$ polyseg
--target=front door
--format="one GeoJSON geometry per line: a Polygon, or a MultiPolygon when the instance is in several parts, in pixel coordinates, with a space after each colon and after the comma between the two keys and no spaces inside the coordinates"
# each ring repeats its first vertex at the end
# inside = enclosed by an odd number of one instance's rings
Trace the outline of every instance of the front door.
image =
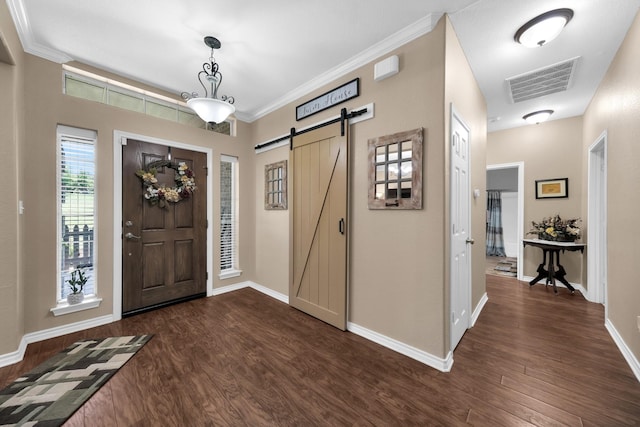
{"type": "Polygon", "coordinates": [[[347,270],[347,136],[341,136],[340,122],[294,137],[290,160],[292,171],[292,212],[290,298],[290,305],[342,330],[346,329],[347,270]]]}
{"type": "Polygon", "coordinates": [[[469,159],[470,145],[468,128],[456,113],[451,114],[451,133],[450,137],[451,161],[451,268],[450,276],[451,320],[451,351],[455,348],[468,328],[470,320],[470,250],[469,245],[473,243],[469,230],[470,222],[469,159]]]}
{"type": "MultiPolygon", "coordinates": [[[[122,310],[125,315],[183,300],[206,295],[206,154],[183,149],[129,139],[123,147],[123,175],[122,179],[123,209],[122,215],[123,293],[122,310]],[[171,160],[175,166],[183,161],[194,175],[196,189],[190,197],[181,199],[176,203],[167,202],[164,207],[152,205],[144,197],[145,189],[140,178],[135,173],[140,170],[149,170],[149,163],[162,160],[171,160]]],[[[159,185],[175,188],[176,170],[165,166],[157,170],[156,176],[159,185]]]]}

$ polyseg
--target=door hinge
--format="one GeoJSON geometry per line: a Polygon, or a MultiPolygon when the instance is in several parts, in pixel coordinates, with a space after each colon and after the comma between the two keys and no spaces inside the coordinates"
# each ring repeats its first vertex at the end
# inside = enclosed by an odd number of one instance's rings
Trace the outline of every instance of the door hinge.
{"type": "Polygon", "coordinates": [[[209,277],[208,272],[205,272],[205,280],[208,280],[209,277]]]}
{"type": "Polygon", "coordinates": [[[121,144],[122,146],[126,146],[128,141],[126,137],[121,137],[121,144]]]}
{"type": "Polygon", "coordinates": [[[205,171],[205,176],[208,176],[208,168],[209,167],[205,166],[203,168],[205,171]]]}

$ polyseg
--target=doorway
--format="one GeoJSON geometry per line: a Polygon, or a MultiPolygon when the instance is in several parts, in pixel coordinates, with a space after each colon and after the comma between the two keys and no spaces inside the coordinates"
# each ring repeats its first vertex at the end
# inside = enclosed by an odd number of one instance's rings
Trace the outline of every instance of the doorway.
{"type": "Polygon", "coordinates": [[[487,165],[487,191],[493,190],[501,193],[502,209],[501,214],[502,218],[505,254],[505,261],[500,265],[501,259],[487,258],[487,272],[494,274],[515,270],[512,275],[522,281],[522,272],[523,248],[522,241],[524,234],[524,161],[511,163],[487,165]]]}
{"type": "MultiPolygon", "coordinates": [[[[191,280],[186,276],[200,274],[202,279],[198,278],[197,295],[213,295],[212,274],[213,268],[213,227],[206,224],[213,224],[212,211],[211,174],[207,172],[212,169],[212,149],[115,130],[114,135],[114,162],[113,167],[114,185],[113,216],[114,220],[113,251],[113,320],[121,319],[123,311],[123,283],[124,270],[123,259],[130,256],[126,246],[126,233],[131,232],[133,241],[137,241],[136,237],[141,237],[134,228],[134,219],[131,227],[127,227],[123,214],[124,206],[123,199],[129,191],[123,188],[125,175],[131,179],[129,172],[125,172],[124,152],[130,140],[157,145],[158,155],[166,154],[171,146],[172,160],[188,160],[192,154],[200,159],[192,165],[197,188],[196,193],[204,204],[204,214],[200,207],[198,221],[205,222],[205,227],[198,232],[204,242],[197,243],[203,254],[199,261],[198,273],[189,271],[186,267],[195,265],[188,258],[190,244],[188,239],[175,234],[173,241],[173,256],[178,258],[171,262],[174,266],[173,273],[179,282],[185,284],[191,280]],[[175,270],[177,264],[181,265],[175,270]],[[204,263],[205,268],[200,267],[204,263]]],[[[186,231],[184,220],[188,215],[179,212],[178,227],[178,234],[186,231]]],[[[180,292],[170,294],[168,302],[190,297],[182,295],[180,292]]],[[[152,301],[151,305],[164,304],[161,299],[152,301]]],[[[180,208],[187,211],[192,207],[186,204],[180,208]]],[[[139,178],[134,175],[137,185],[141,187],[139,178]]],[[[148,286],[152,281],[146,281],[147,287],[151,289],[155,286],[148,286]]],[[[124,312],[132,312],[129,306],[124,312]]],[[[168,247],[168,245],[156,245],[155,249],[161,246],[168,247]]],[[[144,202],[140,193],[140,203],[144,202]]],[[[137,192],[142,192],[141,188],[137,188],[137,192]]],[[[157,206],[152,206],[157,209],[162,209],[157,206]]],[[[136,251],[131,251],[133,257],[136,251]]],[[[145,268],[140,263],[139,268],[145,268]]],[[[184,200],[178,203],[183,205],[184,200]]]]}
{"type": "Polygon", "coordinates": [[[590,301],[601,303],[605,305],[605,318],[607,318],[607,199],[607,133],[605,130],[589,149],[588,182],[588,223],[587,230],[589,247],[587,253],[587,263],[588,297],[590,301]]]}

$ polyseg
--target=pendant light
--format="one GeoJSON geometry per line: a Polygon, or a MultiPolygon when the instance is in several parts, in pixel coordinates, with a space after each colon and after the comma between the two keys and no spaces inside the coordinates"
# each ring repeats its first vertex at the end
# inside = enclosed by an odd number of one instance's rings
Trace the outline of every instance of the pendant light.
{"type": "Polygon", "coordinates": [[[190,93],[182,92],[181,97],[187,101],[187,106],[193,110],[199,117],[207,123],[212,123],[216,124],[225,121],[229,115],[235,112],[235,107],[232,105],[235,101],[233,97],[222,95],[219,100],[217,93],[222,80],[222,75],[219,70],[219,66],[215,61],[214,54],[214,49],[218,49],[222,46],[220,42],[217,38],[210,36],[204,37],[204,42],[211,50],[210,58],[208,62],[203,63],[203,70],[198,73],[198,79],[204,90],[204,96],[200,97],[196,92],[190,93]]]}

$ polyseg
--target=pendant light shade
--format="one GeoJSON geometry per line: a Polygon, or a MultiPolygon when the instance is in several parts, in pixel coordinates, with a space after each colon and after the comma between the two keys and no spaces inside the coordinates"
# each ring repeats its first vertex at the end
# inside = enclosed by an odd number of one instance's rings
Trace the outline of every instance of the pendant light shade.
{"type": "Polygon", "coordinates": [[[519,28],[514,37],[515,41],[527,47],[539,47],[544,45],[556,38],[573,16],[573,10],[565,8],[550,11],[540,15],[532,19],[519,28]]]}
{"type": "Polygon", "coordinates": [[[208,123],[220,123],[227,119],[229,115],[233,114],[235,111],[235,107],[229,103],[218,99],[201,97],[187,99],[187,106],[193,110],[202,120],[208,123]]]}
{"type": "Polygon", "coordinates": [[[219,100],[217,93],[222,80],[222,75],[213,55],[214,49],[218,49],[222,46],[219,40],[212,36],[208,36],[204,38],[205,45],[211,48],[211,54],[208,62],[203,63],[202,70],[198,74],[198,79],[204,90],[204,96],[200,97],[197,93],[182,92],[181,97],[187,101],[187,106],[193,110],[201,119],[207,123],[220,123],[226,120],[230,114],[235,113],[235,107],[232,105],[235,101],[233,97],[222,95],[219,100]]]}

